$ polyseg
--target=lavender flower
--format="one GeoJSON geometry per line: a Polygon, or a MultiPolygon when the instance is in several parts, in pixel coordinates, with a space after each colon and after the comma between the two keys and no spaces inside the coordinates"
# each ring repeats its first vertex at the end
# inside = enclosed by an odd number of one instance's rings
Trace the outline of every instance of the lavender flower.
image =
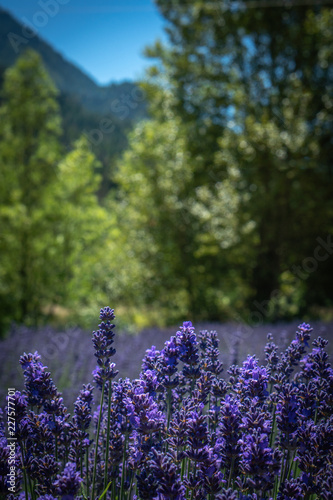
{"type": "Polygon", "coordinates": [[[273,341],[273,336],[270,332],[267,336],[267,341],[266,345],[264,349],[265,352],[266,368],[269,374],[275,371],[279,360],[279,357],[277,353],[278,349],[276,345],[273,341]]]}
{"type": "Polygon", "coordinates": [[[298,363],[307,350],[304,348],[309,346],[308,342],[310,339],[310,335],[312,328],[307,324],[304,323],[298,326],[299,329],[296,333],[296,339],[292,341],[286,352],[281,355],[279,363],[277,365],[277,372],[283,373],[287,380],[288,380],[295,367],[298,363]]]}
{"type": "Polygon", "coordinates": [[[157,481],[155,475],[150,471],[148,472],[144,467],[136,477],[137,479],[137,486],[139,494],[140,499],[145,500],[152,500],[156,498],[157,492],[157,481]]]}
{"type": "Polygon", "coordinates": [[[209,455],[204,462],[200,463],[197,478],[198,485],[202,486],[202,492],[206,495],[215,495],[222,490],[222,488],[226,482],[223,478],[224,476],[220,470],[219,463],[216,457],[210,451],[209,455]]]}
{"type": "Polygon", "coordinates": [[[272,424],[271,418],[268,412],[267,407],[261,405],[259,396],[251,400],[251,405],[246,407],[246,411],[242,419],[241,429],[245,432],[249,432],[251,433],[258,430],[262,433],[267,435],[271,432],[272,424]]]}
{"type": "Polygon", "coordinates": [[[179,359],[184,363],[183,372],[184,377],[193,380],[197,379],[200,375],[199,362],[199,356],[196,337],[192,323],[189,321],[183,323],[183,325],[180,329],[176,334],[176,341],[179,348],[179,359]]]}
{"type": "Polygon", "coordinates": [[[298,414],[300,405],[297,397],[298,393],[297,388],[289,383],[285,383],[282,387],[278,387],[278,399],[276,407],[276,419],[278,428],[281,432],[280,437],[280,443],[283,448],[293,450],[297,447],[297,433],[299,425],[299,419],[298,414]]]}
{"type": "Polygon", "coordinates": [[[235,491],[230,488],[228,489],[224,489],[220,494],[216,496],[216,500],[238,500],[239,496],[238,497],[238,492],[235,491]]]}
{"type": "Polygon", "coordinates": [[[216,376],[220,375],[223,370],[223,366],[219,359],[219,353],[218,346],[219,342],[216,331],[209,331],[205,330],[200,332],[199,337],[199,344],[201,351],[201,368],[202,370],[210,372],[216,376]]]}
{"type": "Polygon", "coordinates": [[[165,342],[165,345],[158,358],[157,367],[161,382],[161,384],[164,388],[169,389],[175,388],[179,382],[178,375],[172,379],[171,377],[176,374],[179,356],[179,347],[177,344],[176,337],[171,337],[170,341],[165,342]]]}
{"type": "Polygon", "coordinates": [[[74,496],[77,492],[80,486],[81,480],[80,476],[78,472],[76,472],[76,467],[74,463],[68,462],[62,474],[58,475],[57,479],[54,483],[54,486],[58,495],[62,495],[62,497],[67,496],[74,496]]]}
{"type": "Polygon", "coordinates": [[[321,421],[316,425],[310,420],[299,427],[297,432],[300,444],[297,453],[297,458],[299,462],[299,469],[304,472],[307,479],[308,492],[313,493],[318,493],[321,485],[321,481],[327,478],[332,472],[331,462],[333,454],[333,416],[331,415],[328,421],[321,421]]]}
{"type": "Polygon", "coordinates": [[[328,355],[325,349],[328,342],[320,337],[313,341],[313,347],[312,352],[308,354],[300,361],[301,369],[297,379],[304,382],[300,389],[300,394],[302,413],[303,417],[320,418],[330,415],[333,405],[333,370],[328,360],[328,355]]]}
{"type": "Polygon", "coordinates": [[[168,444],[174,453],[174,459],[176,463],[178,463],[185,458],[186,454],[184,450],[187,442],[187,435],[188,421],[190,417],[190,411],[193,409],[189,402],[184,401],[182,407],[176,410],[174,413],[168,429],[168,444]]]}
{"type": "Polygon", "coordinates": [[[36,489],[39,495],[44,495],[48,493],[53,493],[53,478],[59,470],[59,466],[55,459],[54,455],[45,455],[42,457],[37,456],[30,461],[30,477],[36,480],[37,484],[36,489]]]}
{"type": "Polygon", "coordinates": [[[157,376],[155,371],[148,369],[140,373],[140,379],[143,383],[144,392],[148,393],[148,394],[154,398],[156,397],[157,393],[158,381],[157,376]]]}
{"type": "Polygon", "coordinates": [[[300,479],[292,479],[290,480],[286,480],[281,487],[280,490],[278,497],[278,500],[303,500],[304,496],[300,479]]]}
{"type": "Polygon", "coordinates": [[[143,373],[147,370],[151,370],[155,371],[157,370],[157,366],[158,360],[160,353],[161,352],[155,349],[157,348],[153,345],[151,348],[146,350],[146,353],[143,359],[142,364],[142,373],[143,373]]]}
{"type": "Polygon", "coordinates": [[[126,402],[127,398],[130,398],[133,393],[134,388],[132,382],[128,379],[120,379],[114,383],[113,388],[113,403],[114,417],[117,421],[119,428],[124,435],[129,435],[133,427],[129,419],[128,411],[126,406],[126,402]]]}
{"type": "Polygon", "coordinates": [[[203,406],[204,405],[200,405],[197,409],[192,411],[188,420],[187,425],[187,439],[188,447],[186,453],[187,457],[196,462],[202,462],[206,460],[209,456],[208,445],[208,434],[207,417],[202,414],[203,406]]]}
{"type": "Polygon", "coordinates": [[[115,319],[114,310],[108,307],[106,307],[101,309],[100,314],[101,323],[99,325],[99,329],[93,332],[93,343],[95,350],[95,355],[97,358],[98,367],[93,372],[94,379],[100,389],[101,389],[106,382],[113,379],[119,372],[115,369],[115,364],[110,362],[111,357],[115,354],[116,350],[112,347],[111,347],[114,341],[114,334],[113,330],[115,325],[110,322],[115,319]]]}
{"type": "Polygon", "coordinates": [[[330,500],[332,495],[333,487],[333,473],[332,466],[327,473],[326,477],[321,480],[320,485],[320,495],[323,500],[330,500]]]}
{"type": "Polygon", "coordinates": [[[250,401],[251,399],[256,398],[263,402],[267,398],[268,394],[267,388],[268,382],[268,374],[265,367],[258,367],[258,361],[255,356],[248,356],[247,360],[244,362],[239,374],[237,383],[235,385],[237,393],[243,402],[246,399],[250,401]]]}
{"type": "Polygon", "coordinates": [[[135,387],[131,397],[126,398],[124,402],[130,422],[137,431],[142,434],[149,434],[160,431],[165,423],[164,417],[162,413],[158,408],[158,406],[152,397],[148,394],[144,392],[144,387],[140,386],[135,387]]]}
{"type": "Polygon", "coordinates": [[[218,451],[221,456],[223,467],[230,473],[237,474],[240,455],[240,449],[239,442],[241,430],[241,410],[240,405],[237,399],[233,399],[228,395],[221,406],[221,416],[217,436],[218,437],[217,444],[218,451]]]}
{"type": "Polygon", "coordinates": [[[75,425],[79,430],[84,431],[89,427],[92,418],[91,413],[91,407],[93,400],[93,393],[92,395],[93,387],[89,383],[88,385],[84,385],[74,405],[74,418],[73,418],[75,425]]]}
{"type": "Polygon", "coordinates": [[[25,389],[24,393],[27,398],[27,402],[31,407],[36,406],[40,408],[49,400],[60,396],[51,378],[51,374],[45,370],[48,368],[41,363],[39,354],[36,351],[33,355],[32,353],[22,355],[20,359],[20,363],[23,369],[25,381],[25,389]]]}
{"type": "Polygon", "coordinates": [[[241,454],[240,469],[243,474],[248,476],[246,482],[250,489],[264,492],[272,489],[276,475],[278,474],[281,464],[281,453],[277,450],[273,451],[269,446],[268,438],[267,434],[262,433],[261,430],[254,430],[239,441],[241,449],[241,454]]]}
{"type": "Polygon", "coordinates": [[[149,463],[150,469],[151,469],[155,480],[157,484],[156,490],[159,498],[171,500],[185,500],[185,489],[181,482],[179,474],[175,465],[172,461],[171,457],[167,455],[162,455],[157,451],[153,449],[153,456],[149,463]]]}

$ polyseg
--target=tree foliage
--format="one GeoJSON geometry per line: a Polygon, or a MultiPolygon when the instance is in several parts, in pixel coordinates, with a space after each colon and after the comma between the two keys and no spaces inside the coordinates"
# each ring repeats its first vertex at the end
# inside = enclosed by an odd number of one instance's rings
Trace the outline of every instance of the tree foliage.
{"type": "MultiPolygon", "coordinates": [[[[124,205],[135,206],[135,220],[148,213],[140,223],[140,240],[147,238],[146,260],[139,255],[139,261],[151,270],[148,282],[166,279],[163,266],[168,263],[167,282],[177,283],[190,296],[187,310],[204,318],[221,318],[235,310],[251,312],[259,304],[271,302],[271,307],[263,312],[266,318],[303,314],[313,306],[331,306],[333,297],[327,276],[332,272],[332,258],[317,263],[316,272],[307,272],[304,279],[294,274],[293,269],[313,255],[319,237],[325,239],[332,234],[332,179],[333,9],[317,3],[292,4],[243,1],[190,2],[155,0],[166,21],[167,45],[158,42],[146,52],[155,62],[144,85],[151,97],[151,112],[155,120],[144,127],[149,134],[132,139],[129,152],[121,163],[118,181],[121,187],[132,182],[131,195],[123,195],[124,205]],[[186,218],[177,212],[179,175],[169,164],[171,148],[175,162],[177,144],[167,135],[161,137],[160,130],[170,126],[170,116],[181,128],[186,159],[181,205],[186,211],[186,218]],[[166,218],[165,193],[160,191],[160,183],[167,175],[174,179],[175,199],[172,204],[173,218],[166,218]],[[187,237],[186,261],[179,258],[183,244],[179,234],[180,228],[187,237]],[[168,242],[155,246],[157,240],[168,242]],[[156,267],[152,269],[154,252],[156,267]],[[183,269],[175,262],[183,262],[183,269]],[[137,187],[133,178],[142,186],[137,187]]],[[[166,298],[162,287],[155,297],[162,301],[166,298]]],[[[137,239],[126,240],[134,249],[137,239]]],[[[130,224],[133,232],[138,225],[130,224]]]]}
{"type": "Polygon", "coordinates": [[[122,278],[118,275],[118,289],[124,291],[120,301],[148,304],[160,310],[162,321],[173,322],[189,314],[197,318],[218,318],[223,307],[228,308],[229,300],[226,296],[234,293],[235,286],[241,294],[235,274],[230,263],[243,259],[237,251],[229,252],[237,247],[238,237],[235,231],[236,223],[235,215],[240,199],[236,190],[236,185],[239,174],[236,167],[223,182],[216,183],[212,193],[208,186],[196,186],[194,163],[190,156],[185,127],[169,108],[170,95],[165,91],[164,100],[164,121],[157,119],[140,123],[129,137],[129,148],[118,165],[118,170],[114,179],[117,187],[111,202],[112,211],[115,215],[120,232],[115,241],[116,266],[122,278]],[[218,291],[222,288],[229,293],[223,294],[218,291]],[[216,268],[224,271],[216,274],[216,268]]]}
{"type": "Polygon", "coordinates": [[[192,292],[191,273],[192,257],[191,252],[193,233],[189,234],[187,230],[188,207],[186,202],[192,178],[192,171],[185,145],[186,141],[179,122],[171,117],[168,121],[161,123],[153,120],[139,124],[130,136],[130,146],[119,165],[115,180],[118,187],[111,203],[113,211],[116,215],[118,225],[121,230],[117,258],[124,260],[122,265],[117,266],[122,274],[119,285],[124,291],[123,299],[128,300],[130,292],[133,301],[139,301],[161,307],[169,310],[170,316],[177,317],[187,311],[192,292]],[[176,308],[177,312],[172,312],[171,308],[176,308]]]}
{"type": "Polygon", "coordinates": [[[1,227],[0,244],[1,259],[0,272],[1,321],[3,327],[10,321],[35,323],[58,305],[66,307],[69,311],[83,299],[83,294],[93,296],[94,270],[101,252],[96,252],[104,241],[97,241],[103,233],[106,222],[106,213],[98,204],[96,194],[100,180],[96,172],[97,163],[84,138],[78,141],[69,153],[62,151],[59,140],[61,128],[55,88],[42,65],[39,56],[32,51],[28,51],[17,62],[15,66],[7,70],[4,82],[0,124],[0,223],[1,227]],[[88,266],[90,271],[88,275],[83,274],[88,266]]]}
{"type": "MultiPolygon", "coordinates": [[[[85,139],[81,139],[65,152],[60,144],[61,130],[55,90],[36,55],[28,51],[5,76],[0,126],[1,196],[0,212],[1,232],[0,292],[2,320],[35,321],[58,304],[70,311],[85,310],[106,299],[126,305],[146,306],[147,315],[158,310],[161,322],[173,323],[181,318],[219,320],[228,318],[246,321],[311,314],[320,308],[332,308],[333,297],[330,279],[333,269],[331,241],[333,210],[332,186],[333,130],[333,8],[317,3],[220,0],[211,2],[170,0],[155,0],[166,21],[168,44],[157,43],[146,52],[155,62],[142,85],[150,99],[151,119],[138,124],[129,137],[129,147],[119,162],[110,183],[101,170],[85,139]],[[116,186],[101,206],[95,192],[105,194],[111,186],[116,186]],[[319,240],[323,243],[319,254],[316,249],[319,240]]],[[[108,121],[89,133],[96,136],[95,149],[111,129],[108,121]]]]}

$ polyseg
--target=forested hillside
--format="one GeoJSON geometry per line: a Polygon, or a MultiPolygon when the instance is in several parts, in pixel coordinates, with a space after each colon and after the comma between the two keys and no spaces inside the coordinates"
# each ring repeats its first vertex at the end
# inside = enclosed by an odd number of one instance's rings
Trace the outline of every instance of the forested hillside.
{"type": "Polygon", "coordinates": [[[0,7],[0,65],[1,71],[14,64],[18,56],[28,48],[35,50],[41,57],[48,72],[59,91],[67,95],[76,96],[77,100],[87,109],[95,113],[105,114],[107,112],[114,113],[118,103],[113,103],[117,99],[121,100],[122,94],[132,95],[132,99],[136,101],[138,105],[129,107],[127,117],[134,118],[144,114],[145,106],[139,92],[135,92],[136,86],[134,82],[112,83],[107,86],[99,86],[92,79],[76,66],[68,61],[59,53],[54,50],[48,43],[43,40],[28,26],[21,23],[0,7]]]}
{"type": "Polygon", "coordinates": [[[47,71],[59,92],[57,98],[60,108],[63,126],[62,143],[68,148],[83,132],[87,137],[97,158],[101,161],[102,167],[101,171],[104,182],[104,187],[100,194],[105,196],[111,185],[111,170],[116,160],[127,145],[127,134],[133,127],[134,123],[147,116],[145,95],[135,82],[111,83],[107,86],[99,86],[88,76],[73,64],[68,61],[28,27],[15,20],[11,15],[0,7],[0,81],[2,81],[5,69],[13,65],[19,55],[28,49],[33,49],[40,55],[47,71]],[[107,120],[107,126],[103,125],[103,120],[107,120]]]}

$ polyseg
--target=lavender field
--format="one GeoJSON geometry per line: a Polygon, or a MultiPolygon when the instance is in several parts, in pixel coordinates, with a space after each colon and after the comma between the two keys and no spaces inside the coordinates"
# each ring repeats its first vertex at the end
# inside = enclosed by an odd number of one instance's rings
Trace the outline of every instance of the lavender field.
{"type": "Polygon", "coordinates": [[[330,500],[333,483],[332,466],[332,369],[330,365],[332,324],[303,324],[269,325],[253,328],[235,324],[197,325],[197,332],[190,320],[175,329],[147,329],[137,334],[115,333],[114,310],[106,306],[100,310],[100,323],[92,335],[77,329],[65,331],[13,329],[11,336],[3,342],[1,351],[2,387],[7,393],[8,438],[2,429],[0,457],[5,465],[0,476],[0,496],[12,500],[25,496],[26,500],[86,499],[97,500],[207,500],[330,500]],[[95,397],[93,392],[99,392],[99,406],[93,404],[95,397]],[[225,371],[229,380],[223,378],[223,365],[231,368],[225,371]],[[16,359],[22,351],[36,353],[21,355],[18,364],[16,359]],[[19,371],[19,364],[23,370],[24,388],[19,371]],[[64,403],[71,408],[71,418],[64,403]],[[44,363],[52,372],[52,380],[44,363]]]}
{"type": "MultiPolygon", "coordinates": [[[[24,381],[21,368],[19,364],[19,358],[24,352],[28,353],[37,351],[41,355],[41,359],[51,372],[52,378],[63,395],[65,405],[71,408],[83,383],[93,382],[92,372],[96,366],[96,362],[90,332],[75,328],[64,330],[56,330],[50,327],[38,329],[23,327],[13,327],[11,332],[6,339],[0,342],[0,401],[3,408],[8,387],[14,387],[18,390],[22,390],[24,381]]],[[[217,332],[220,343],[220,359],[224,365],[224,373],[227,378],[226,372],[230,365],[235,363],[241,365],[248,355],[256,354],[260,360],[264,360],[264,348],[268,333],[272,333],[276,344],[283,351],[294,337],[298,324],[302,321],[295,321],[291,323],[269,324],[254,327],[233,323],[205,323],[194,325],[197,333],[201,330],[213,330],[217,332]]],[[[160,350],[166,341],[179,330],[177,326],[162,329],[156,328],[145,329],[135,334],[116,330],[114,347],[117,351],[113,359],[119,372],[118,377],[138,378],[145,351],[154,344],[160,350]]],[[[313,328],[312,339],[321,336],[329,341],[328,350],[332,361],[333,353],[333,323],[310,322],[313,328]]]]}

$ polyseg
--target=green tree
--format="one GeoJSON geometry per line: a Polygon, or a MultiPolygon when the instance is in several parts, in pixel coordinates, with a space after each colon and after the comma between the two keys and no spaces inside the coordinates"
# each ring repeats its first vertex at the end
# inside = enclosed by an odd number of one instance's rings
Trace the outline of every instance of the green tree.
{"type": "MultiPolygon", "coordinates": [[[[119,271],[117,289],[122,292],[118,301],[125,303],[148,305],[151,310],[159,310],[161,322],[173,323],[186,316],[196,319],[218,319],[229,306],[225,292],[232,294],[235,287],[240,291],[230,264],[231,248],[237,245],[235,214],[238,200],[235,183],[238,176],[236,168],[224,182],[217,183],[213,193],[205,186],[196,187],[193,164],[188,149],[186,129],[170,110],[171,95],[164,91],[163,107],[159,111],[159,118],[139,124],[130,136],[129,148],[118,165],[118,170],[114,180],[117,186],[111,205],[120,231],[114,242],[113,258],[119,271]],[[218,274],[214,271],[218,267],[225,272],[218,274]]],[[[243,257],[232,255],[233,260],[243,257]]],[[[151,316],[150,320],[157,320],[151,316]]]]}
{"type": "Polygon", "coordinates": [[[185,200],[191,181],[191,170],[186,151],[185,140],[178,122],[169,117],[169,121],[162,123],[153,121],[140,123],[130,135],[129,148],[120,162],[114,179],[117,184],[117,189],[111,202],[112,210],[117,215],[117,224],[120,229],[116,245],[118,277],[118,289],[123,291],[122,301],[155,305],[173,318],[179,316],[179,312],[186,313],[192,298],[193,285],[191,281],[191,235],[186,232],[186,221],[188,210],[185,200]],[[172,308],[176,309],[177,313],[172,312],[172,308]]]}
{"type": "MultiPolygon", "coordinates": [[[[226,261],[233,266],[235,274],[244,284],[244,295],[250,308],[254,302],[268,301],[272,293],[283,286],[286,271],[313,253],[318,236],[326,237],[332,230],[332,200],[331,193],[332,169],[333,9],[316,3],[300,5],[260,2],[243,1],[191,2],[155,0],[167,22],[168,46],[158,43],[146,53],[158,61],[151,69],[147,87],[153,97],[152,112],[158,119],[162,120],[163,87],[172,94],[171,109],[186,128],[187,145],[193,171],[193,189],[211,194],[208,212],[215,213],[215,225],[224,215],[223,204],[219,215],[213,195],[235,170],[240,173],[237,181],[230,179],[239,200],[235,208],[238,223],[233,227],[239,241],[229,248],[234,257],[216,259],[208,256],[204,264],[207,273],[224,274],[226,261]],[[242,252],[246,259],[240,259],[242,252]]],[[[305,310],[311,300],[327,306],[333,301],[327,278],[333,263],[329,260],[298,287],[302,289],[302,299],[299,303],[305,310]]]]}
{"type": "Polygon", "coordinates": [[[0,110],[0,151],[1,171],[0,192],[1,206],[0,210],[1,224],[1,290],[2,318],[9,318],[20,321],[29,317],[35,319],[40,309],[40,283],[52,278],[53,269],[45,242],[45,225],[43,219],[43,207],[45,203],[45,186],[52,182],[56,174],[56,167],[60,152],[58,139],[61,132],[60,123],[56,101],[56,90],[41,64],[39,56],[32,52],[27,52],[25,56],[21,57],[15,66],[6,71],[3,88],[4,102],[0,110]]]}
{"type": "Polygon", "coordinates": [[[105,210],[99,206],[96,194],[101,179],[95,170],[100,166],[89,149],[86,138],[77,141],[71,151],[66,154],[61,150],[60,141],[61,129],[55,89],[44,69],[38,54],[28,50],[5,75],[3,90],[3,103],[0,109],[0,245],[0,295],[2,328],[12,321],[34,323],[52,312],[57,304],[72,311],[80,305],[86,305],[92,296],[101,299],[101,293],[95,293],[103,287],[97,283],[102,274],[98,269],[98,259],[106,245],[106,234],[107,216],[105,210]]]}
{"type": "MultiPolygon", "coordinates": [[[[234,187],[240,200],[237,212],[236,232],[239,236],[240,246],[246,257],[243,275],[250,286],[248,290],[248,299],[251,309],[256,309],[260,303],[272,301],[271,307],[267,310],[267,318],[290,315],[304,314],[309,303],[305,296],[313,278],[309,275],[305,280],[299,280],[293,273],[294,265],[302,262],[304,258],[312,256],[317,243],[316,238],[320,236],[325,237],[329,234],[332,204],[330,194],[331,188],[326,170],[318,164],[320,149],[318,133],[310,131],[305,117],[311,96],[294,89],[291,98],[282,105],[280,112],[283,128],[264,113],[259,121],[251,114],[244,120],[242,132],[226,129],[219,140],[220,150],[215,156],[215,166],[223,171],[227,168],[239,168],[239,178],[234,187]],[[274,297],[280,289],[286,297],[280,305],[274,297]],[[251,231],[242,231],[247,227],[251,227],[251,231]],[[284,302],[288,294],[288,305],[284,302]]],[[[317,297],[312,299],[317,300],[329,290],[323,281],[316,291],[317,297]]],[[[327,261],[318,270],[324,277],[327,270],[327,261]]]]}
{"type": "Polygon", "coordinates": [[[45,207],[44,217],[52,231],[52,239],[55,243],[52,249],[52,259],[58,263],[51,291],[52,296],[48,297],[48,304],[53,304],[55,295],[53,291],[58,290],[58,302],[75,311],[77,320],[90,314],[94,310],[106,301],[110,301],[114,297],[107,297],[108,292],[107,285],[112,267],[108,253],[109,241],[113,234],[114,229],[112,219],[105,208],[99,204],[97,194],[101,181],[101,175],[95,172],[100,168],[100,164],[92,153],[87,139],[83,137],[74,143],[72,150],[59,161],[57,168],[57,176],[54,182],[48,186],[47,195],[48,203],[45,207]]]}

